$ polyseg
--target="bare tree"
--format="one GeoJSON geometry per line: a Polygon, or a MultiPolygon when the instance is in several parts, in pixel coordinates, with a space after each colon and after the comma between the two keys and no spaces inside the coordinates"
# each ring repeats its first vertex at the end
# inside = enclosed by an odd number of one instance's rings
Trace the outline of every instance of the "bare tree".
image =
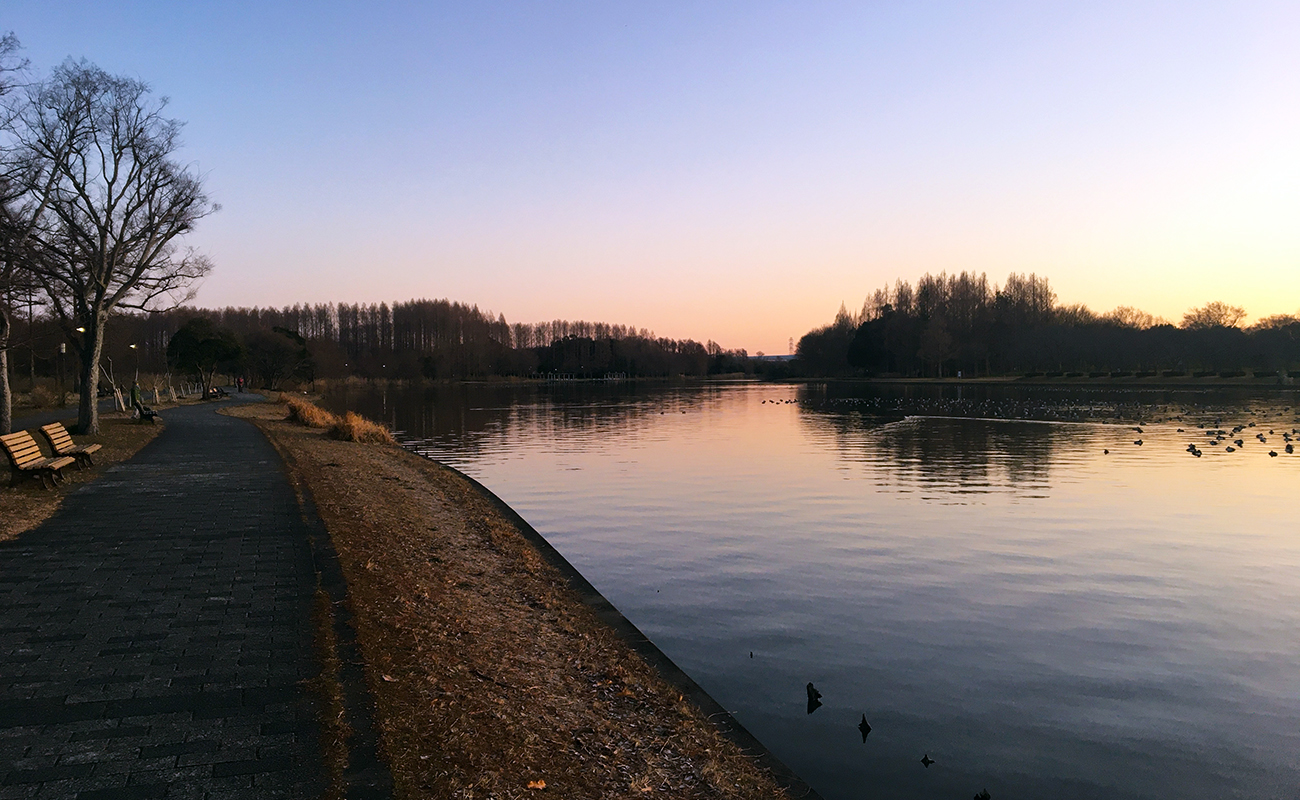
{"type": "Polygon", "coordinates": [[[25,179],[22,162],[12,157],[14,152],[12,135],[13,125],[20,107],[13,102],[17,78],[26,69],[27,61],[18,59],[17,53],[21,46],[14,34],[10,32],[0,36],[0,145],[0,435],[12,432],[12,389],[9,379],[8,356],[12,333],[12,309],[16,295],[31,286],[22,279],[28,277],[20,269],[21,262],[18,253],[26,234],[30,229],[30,208],[24,207],[22,186],[30,182],[25,179]]]}
{"type": "Polygon", "coordinates": [[[1246,311],[1242,308],[1218,301],[1208,303],[1205,307],[1191,309],[1184,315],[1181,326],[1186,329],[1199,329],[1219,327],[1231,328],[1237,327],[1246,315],[1246,311]]]}
{"type": "Polygon", "coordinates": [[[1169,324],[1166,320],[1131,306],[1118,306],[1113,310],[1103,315],[1101,319],[1116,326],[1141,330],[1145,330],[1155,326],[1169,324]]]}
{"type": "Polygon", "coordinates": [[[70,339],[80,359],[79,429],[85,434],[98,431],[97,396],[99,364],[105,323],[116,308],[152,311],[177,305],[192,297],[192,285],[211,268],[205,256],[178,247],[178,238],[189,232],[198,220],[218,209],[203,193],[199,177],[174,160],[182,123],[162,116],[167,99],[152,100],[147,83],[113,75],[85,62],[68,62],[55,69],[49,78],[32,88],[15,128],[22,155],[30,165],[24,186],[29,202],[44,191],[48,196],[44,212],[36,218],[25,252],[27,264],[49,298],[51,309],[70,339]]]}

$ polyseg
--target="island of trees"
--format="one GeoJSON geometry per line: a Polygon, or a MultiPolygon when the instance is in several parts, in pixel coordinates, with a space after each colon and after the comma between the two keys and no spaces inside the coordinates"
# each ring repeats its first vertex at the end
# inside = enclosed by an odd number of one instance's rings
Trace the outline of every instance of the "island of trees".
{"type": "Polygon", "coordinates": [[[1011,274],[1000,288],[990,283],[985,273],[962,272],[957,274],[925,275],[913,285],[905,280],[870,294],[857,314],[842,308],[834,320],[800,338],[796,368],[800,375],[826,377],[969,377],[994,375],[1089,376],[1173,375],[1238,377],[1255,372],[1282,373],[1300,368],[1300,319],[1292,315],[1271,316],[1244,328],[1245,309],[1217,301],[1189,310],[1178,325],[1127,306],[1100,315],[1080,304],[1059,304],[1045,276],[1011,274]]]}

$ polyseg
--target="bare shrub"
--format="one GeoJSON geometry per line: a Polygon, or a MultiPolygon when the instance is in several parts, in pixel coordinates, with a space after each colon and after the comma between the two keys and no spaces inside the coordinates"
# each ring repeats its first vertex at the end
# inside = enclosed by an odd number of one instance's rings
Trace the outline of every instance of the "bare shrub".
{"type": "Polygon", "coordinates": [[[53,406],[57,401],[56,393],[43,386],[37,385],[30,393],[29,398],[31,405],[36,408],[45,408],[53,406]]]}

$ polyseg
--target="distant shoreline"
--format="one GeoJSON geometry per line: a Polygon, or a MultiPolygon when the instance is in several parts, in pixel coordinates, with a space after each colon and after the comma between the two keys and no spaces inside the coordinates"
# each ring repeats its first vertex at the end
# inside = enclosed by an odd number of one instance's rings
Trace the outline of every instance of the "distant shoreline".
{"type": "Polygon", "coordinates": [[[850,383],[892,385],[967,385],[978,386],[1057,387],[1169,389],[1271,389],[1293,391],[1300,389],[1295,383],[1281,383],[1279,378],[1244,378],[1234,379],[1151,376],[1143,378],[1127,377],[1114,378],[1066,377],[1057,378],[1012,376],[991,376],[967,378],[859,378],[847,377],[802,379],[789,382],[810,383],[850,383]]]}
{"type": "Polygon", "coordinates": [[[1295,377],[1244,377],[1236,378],[1176,376],[1120,377],[1059,377],[1011,375],[995,376],[929,378],[925,377],[864,377],[846,376],[824,377],[800,376],[764,377],[739,374],[713,376],[633,377],[611,380],[600,378],[555,379],[508,377],[470,379],[340,378],[318,379],[316,389],[346,385],[374,385],[487,386],[496,387],[519,386],[614,386],[630,384],[649,385],[700,385],[734,383],[783,385],[798,384],[853,384],[876,385],[1053,387],[1171,389],[1262,389],[1295,391],[1300,389],[1295,377]]]}

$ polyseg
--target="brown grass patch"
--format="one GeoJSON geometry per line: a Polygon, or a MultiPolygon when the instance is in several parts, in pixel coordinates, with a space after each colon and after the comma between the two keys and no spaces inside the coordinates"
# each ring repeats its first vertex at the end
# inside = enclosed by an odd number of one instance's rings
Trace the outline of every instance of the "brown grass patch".
{"type": "Polygon", "coordinates": [[[288,410],[287,420],[314,428],[330,429],[341,421],[337,416],[324,410],[307,400],[287,394],[281,394],[278,402],[285,405],[288,410]]]}
{"type": "Polygon", "coordinates": [[[378,444],[395,444],[390,431],[385,427],[350,411],[340,417],[319,407],[307,399],[286,393],[281,393],[275,402],[287,407],[288,413],[286,420],[299,423],[311,428],[324,429],[329,437],[336,440],[352,442],[378,444]]]}
{"type": "Polygon", "coordinates": [[[656,795],[678,798],[785,798],[779,787],[592,612],[514,526],[488,500],[458,474],[390,445],[350,445],[281,420],[271,404],[251,404],[228,409],[233,415],[253,417],[285,457],[294,479],[307,485],[338,552],[347,585],[368,680],[377,702],[376,718],[399,798],[535,798],[539,787],[566,799],[656,795]]]}
{"type": "MultiPolygon", "coordinates": [[[[11,539],[38,526],[53,515],[61,504],[64,496],[70,487],[96,479],[107,467],[130,458],[164,429],[164,423],[140,424],[121,412],[105,412],[100,414],[100,432],[92,436],[74,436],[78,444],[99,443],[103,448],[93,456],[96,465],[84,470],[74,467],[64,468],[63,473],[69,480],[53,490],[44,490],[36,480],[25,479],[16,487],[9,487],[8,472],[0,473],[6,476],[4,484],[0,486],[0,541],[11,539]]],[[[31,427],[33,435],[48,456],[48,446],[35,425],[31,427]]],[[[63,421],[70,428],[75,422],[75,411],[70,411],[70,419],[63,421]]],[[[8,462],[0,454],[0,463],[8,468],[8,462]]]]}
{"type": "Polygon", "coordinates": [[[348,410],[342,418],[336,418],[336,422],[330,426],[327,432],[330,437],[337,440],[363,443],[386,444],[394,444],[395,440],[387,428],[360,416],[348,410]]]}

